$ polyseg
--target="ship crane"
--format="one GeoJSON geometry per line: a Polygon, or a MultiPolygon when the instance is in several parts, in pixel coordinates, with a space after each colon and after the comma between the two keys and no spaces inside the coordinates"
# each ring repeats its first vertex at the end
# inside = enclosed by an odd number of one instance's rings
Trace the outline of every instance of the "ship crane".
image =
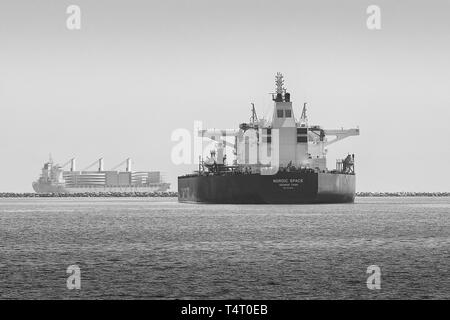
{"type": "Polygon", "coordinates": [[[69,160],[60,166],[61,168],[65,168],[66,166],[72,162],[72,159],[69,160]]]}
{"type": "MultiPolygon", "coordinates": [[[[361,133],[359,128],[352,128],[350,129],[323,129],[324,135],[329,136],[334,136],[335,138],[331,140],[324,142],[324,145],[327,146],[335,143],[349,137],[353,136],[357,136],[361,133]]],[[[239,130],[235,129],[228,129],[224,130],[218,129],[205,129],[198,131],[198,136],[204,138],[208,138],[212,140],[217,141],[222,137],[237,137],[239,130]]],[[[223,139],[225,145],[234,149],[235,143],[231,143],[223,139]]],[[[314,132],[310,131],[310,134],[315,134],[314,132]]]]}
{"type": "Polygon", "coordinates": [[[342,140],[351,136],[356,136],[360,135],[359,128],[352,128],[350,129],[325,129],[324,132],[326,136],[335,136],[335,138],[329,141],[327,141],[323,144],[326,146],[330,145],[342,140]]]}
{"type": "Polygon", "coordinates": [[[118,164],[112,168],[111,167],[110,171],[114,171],[123,165],[127,164],[126,165],[126,172],[131,171],[131,158],[128,158],[118,164]]]}
{"type": "Polygon", "coordinates": [[[225,139],[221,139],[220,137],[237,137],[239,130],[235,129],[228,129],[224,130],[220,129],[205,129],[203,130],[199,130],[198,132],[198,136],[204,138],[208,138],[214,141],[220,142],[219,141],[221,140],[224,145],[231,148],[234,148],[235,144],[235,142],[231,143],[225,139]]]}
{"type": "Polygon", "coordinates": [[[97,160],[92,163],[86,167],[82,169],[82,171],[86,171],[97,164],[99,165],[98,170],[99,171],[103,171],[103,158],[101,158],[97,160]]]}
{"type": "MultiPolygon", "coordinates": [[[[227,129],[225,130],[213,129],[198,130],[198,136],[204,138],[208,138],[219,143],[220,137],[237,137],[239,133],[239,129],[227,129]]],[[[251,111],[251,116],[248,124],[243,124],[242,123],[240,128],[246,130],[252,128],[257,129],[258,125],[259,119],[257,115],[254,103],[251,103],[252,106],[251,111]],[[245,128],[242,127],[244,125],[245,125],[245,128]]],[[[222,143],[226,146],[231,148],[235,148],[235,142],[231,143],[226,140],[227,139],[222,139],[222,143]]]]}
{"type": "Polygon", "coordinates": [[[303,106],[301,117],[299,122],[301,127],[307,127],[308,125],[308,120],[306,111],[306,107],[307,103],[305,102],[303,106]]]}
{"type": "Polygon", "coordinates": [[[255,124],[258,122],[258,118],[255,107],[254,103],[251,103],[252,107],[252,114],[250,119],[250,123],[255,124]]]}

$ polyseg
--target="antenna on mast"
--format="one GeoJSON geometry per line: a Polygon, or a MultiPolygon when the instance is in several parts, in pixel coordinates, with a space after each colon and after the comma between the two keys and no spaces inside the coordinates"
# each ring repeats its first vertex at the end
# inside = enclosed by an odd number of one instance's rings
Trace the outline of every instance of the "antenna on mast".
{"type": "Polygon", "coordinates": [[[282,102],[284,101],[289,102],[290,100],[290,96],[286,91],[284,87],[284,81],[283,74],[279,72],[278,71],[275,77],[276,90],[275,94],[272,94],[272,99],[276,102],[282,102]]]}
{"type": "Polygon", "coordinates": [[[277,71],[276,78],[276,93],[279,94],[283,94],[285,90],[283,86],[284,86],[284,81],[282,73],[278,72],[277,71]]]}

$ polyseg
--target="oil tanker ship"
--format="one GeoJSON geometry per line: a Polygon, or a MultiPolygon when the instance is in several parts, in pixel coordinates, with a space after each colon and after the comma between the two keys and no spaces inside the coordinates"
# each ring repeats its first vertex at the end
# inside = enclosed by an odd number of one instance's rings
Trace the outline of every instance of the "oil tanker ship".
{"type": "Polygon", "coordinates": [[[55,164],[50,156],[49,161],[44,164],[41,174],[37,181],[33,182],[32,186],[36,193],[84,193],[127,192],[163,192],[169,190],[170,184],[164,181],[163,173],[156,171],[131,171],[132,160],[129,158],[115,167],[109,170],[104,170],[104,166],[103,157],[97,160],[89,166],[80,171],[76,171],[76,159],[74,158],[62,165],[55,164]],[[120,166],[126,164],[126,171],[121,171],[115,170],[120,166]],[[89,169],[98,164],[98,170],[89,170],[89,169]],[[63,169],[70,163],[70,170],[63,169]]]}
{"type": "Polygon", "coordinates": [[[274,105],[271,120],[259,119],[258,118],[253,104],[250,122],[239,124],[239,130],[199,130],[198,134],[201,139],[209,139],[215,142],[215,148],[205,160],[200,157],[198,170],[191,174],[178,177],[178,201],[183,202],[193,202],[231,204],[292,204],[315,203],[352,203],[355,197],[355,178],[354,155],[347,154],[343,159],[336,160],[336,167],[330,171],[327,167],[326,148],[330,145],[348,137],[359,135],[359,128],[347,129],[325,129],[317,125],[309,125],[305,102],[300,118],[295,117],[290,94],[284,87],[284,79],[281,73],[276,74],[276,91],[271,95],[274,105]],[[232,151],[234,159],[229,165],[227,158],[227,149],[232,151]]]}

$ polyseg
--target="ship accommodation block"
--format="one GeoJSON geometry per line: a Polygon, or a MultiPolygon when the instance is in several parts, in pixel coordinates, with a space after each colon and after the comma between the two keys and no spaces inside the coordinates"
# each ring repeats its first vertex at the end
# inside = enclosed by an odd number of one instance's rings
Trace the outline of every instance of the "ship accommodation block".
{"type": "Polygon", "coordinates": [[[281,167],[294,166],[298,168],[317,168],[320,170],[326,170],[326,159],[323,138],[309,131],[307,124],[303,125],[295,119],[291,101],[276,101],[273,113],[272,123],[265,126],[251,126],[245,130],[241,128],[237,134],[236,152],[238,164],[251,166],[266,165],[277,165],[281,167]],[[278,161],[274,158],[278,157],[278,161]]]}

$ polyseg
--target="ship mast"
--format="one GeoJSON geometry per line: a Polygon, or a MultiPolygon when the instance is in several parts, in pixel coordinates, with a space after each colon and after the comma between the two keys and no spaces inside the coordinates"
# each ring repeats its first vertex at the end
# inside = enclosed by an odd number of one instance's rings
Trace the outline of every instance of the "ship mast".
{"type": "Polygon", "coordinates": [[[276,84],[276,93],[279,94],[283,94],[285,90],[284,85],[284,81],[282,73],[278,72],[277,73],[275,77],[277,79],[275,80],[276,84]]]}
{"type": "Polygon", "coordinates": [[[257,121],[258,123],[258,118],[255,107],[254,103],[251,103],[252,107],[252,114],[250,119],[250,123],[255,124],[257,121]]]}

